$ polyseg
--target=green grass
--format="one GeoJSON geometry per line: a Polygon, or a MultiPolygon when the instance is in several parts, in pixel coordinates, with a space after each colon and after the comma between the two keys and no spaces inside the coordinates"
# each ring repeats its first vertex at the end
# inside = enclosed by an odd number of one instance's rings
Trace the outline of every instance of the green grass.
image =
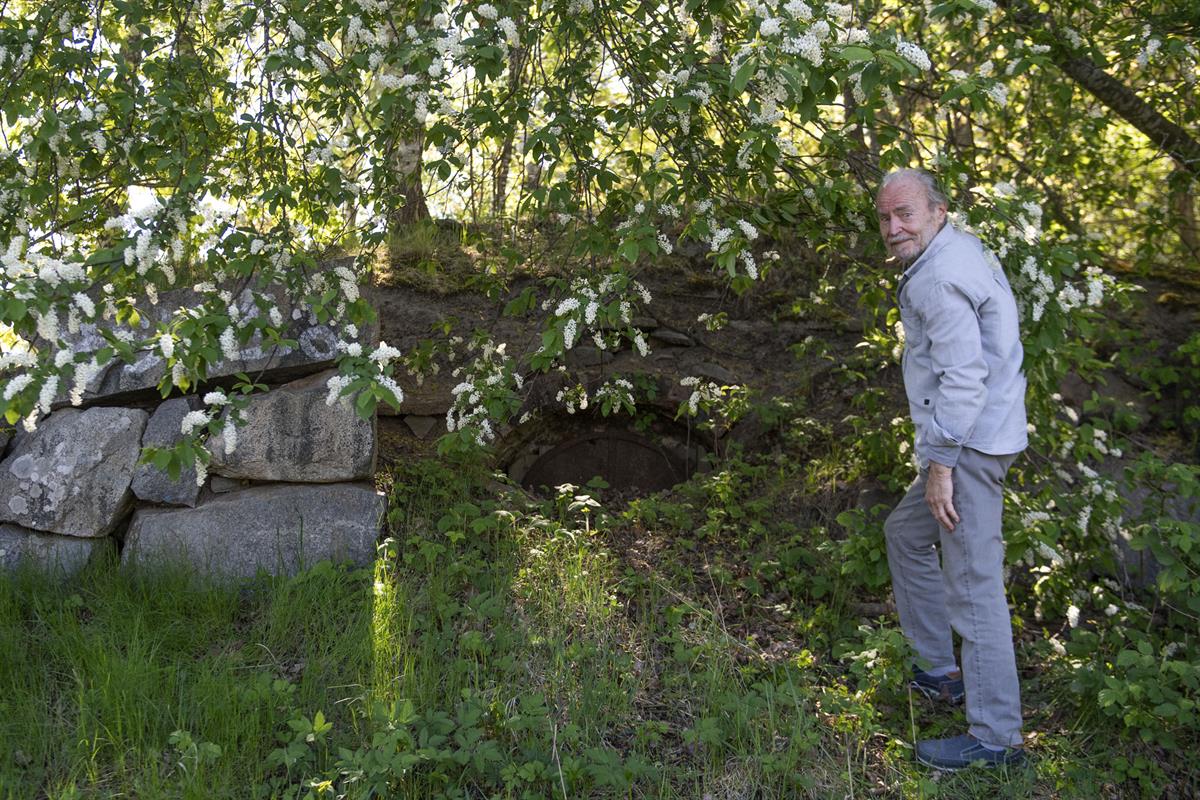
{"type": "Polygon", "coordinates": [[[933,776],[911,763],[911,739],[962,730],[962,712],[911,703],[902,686],[908,654],[893,621],[863,621],[850,609],[856,593],[824,551],[820,512],[796,506],[776,466],[738,463],[664,497],[637,502],[629,509],[595,509],[570,493],[540,503],[498,490],[480,471],[428,462],[397,469],[392,496],[389,539],[373,567],[356,571],[322,564],[293,579],[263,579],[243,589],[204,587],[181,573],[135,574],[98,564],[66,588],[30,573],[0,583],[0,796],[181,798],[346,796],[441,797],[833,798],[878,796],[943,798],[1152,796],[1171,780],[1187,791],[1187,766],[1140,784],[1112,768],[1112,756],[1154,752],[1117,741],[1111,726],[1068,707],[1070,674],[1039,668],[1037,648],[1022,648],[1028,708],[1037,709],[1032,767],[1008,772],[933,776]]]}

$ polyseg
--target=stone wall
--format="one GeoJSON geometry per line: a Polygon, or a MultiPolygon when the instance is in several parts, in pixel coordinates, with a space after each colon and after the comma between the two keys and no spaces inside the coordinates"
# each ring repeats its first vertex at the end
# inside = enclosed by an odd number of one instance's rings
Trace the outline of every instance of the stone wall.
{"type": "MultiPolygon", "coordinates": [[[[241,358],[213,368],[214,378],[250,369],[257,379],[273,386],[270,392],[251,396],[235,446],[227,453],[223,435],[210,440],[211,462],[203,481],[189,468],[175,479],[151,465],[137,463],[144,446],[167,447],[180,440],[183,416],[203,405],[197,395],[159,401],[155,386],[166,365],[149,351],[132,365],[114,365],[103,371],[88,389],[83,408],[61,407],[43,419],[35,431],[0,431],[0,570],[32,566],[71,576],[102,552],[119,550],[122,565],[151,565],[183,561],[203,574],[222,579],[247,579],[260,570],[289,575],[323,558],[365,564],[373,558],[384,510],[385,499],[373,486],[377,448],[376,421],[359,419],[348,403],[325,404],[335,333],[299,317],[288,335],[302,346],[287,352],[266,352],[253,341],[241,350],[241,358]]],[[[188,300],[183,295],[163,303],[163,312],[188,300]]]]}

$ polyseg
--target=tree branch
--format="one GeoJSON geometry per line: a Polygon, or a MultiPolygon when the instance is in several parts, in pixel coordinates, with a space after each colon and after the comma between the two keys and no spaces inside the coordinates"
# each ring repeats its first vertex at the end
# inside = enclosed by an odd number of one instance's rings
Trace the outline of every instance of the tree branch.
{"type": "MultiPolygon", "coordinates": [[[[1200,143],[1186,130],[1168,119],[1147,103],[1130,88],[1111,76],[1086,56],[1077,55],[1062,44],[1058,44],[1050,51],[1053,61],[1060,69],[1107,107],[1133,126],[1169,155],[1180,167],[1195,177],[1200,177],[1200,143]]],[[[1037,12],[1022,0],[1003,0],[1003,4],[1011,13],[1012,20],[1020,27],[1030,31],[1056,27],[1051,15],[1037,12]]]]}

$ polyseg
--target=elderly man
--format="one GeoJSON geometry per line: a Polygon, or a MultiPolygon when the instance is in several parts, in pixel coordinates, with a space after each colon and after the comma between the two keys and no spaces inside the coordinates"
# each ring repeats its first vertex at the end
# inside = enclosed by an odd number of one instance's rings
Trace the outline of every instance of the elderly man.
{"type": "Polygon", "coordinates": [[[901,625],[920,660],[909,686],[933,699],[956,703],[966,700],[967,735],[917,742],[918,761],[947,771],[979,763],[993,767],[1022,761],[1021,710],[1011,626],[1002,574],[1004,554],[1001,526],[1004,475],[1016,455],[1026,447],[1025,387],[1017,308],[1007,278],[979,240],[947,223],[947,199],[928,172],[905,169],[886,175],[876,197],[879,226],[890,254],[903,270],[897,294],[905,336],[903,378],[916,433],[915,448],[920,474],[885,523],[888,558],[901,625]],[[961,669],[955,658],[952,630],[961,637],[961,669]]]}

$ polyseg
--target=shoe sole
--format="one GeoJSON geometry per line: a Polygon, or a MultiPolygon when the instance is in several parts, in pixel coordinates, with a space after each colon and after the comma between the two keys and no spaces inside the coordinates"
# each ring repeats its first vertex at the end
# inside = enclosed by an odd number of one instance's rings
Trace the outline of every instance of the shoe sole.
{"type": "Polygon", "coordinates": [[[921,764],[941,772],[955,772],[977,766],[985,769],[1012,768],[1023,766],[1026,762],[1025,756],[1007,761],[991,762],[984,759],[978,759],[968,764],[957,766],[947,766],[924,759],[918,752],[915,759],[921,764]]]}

